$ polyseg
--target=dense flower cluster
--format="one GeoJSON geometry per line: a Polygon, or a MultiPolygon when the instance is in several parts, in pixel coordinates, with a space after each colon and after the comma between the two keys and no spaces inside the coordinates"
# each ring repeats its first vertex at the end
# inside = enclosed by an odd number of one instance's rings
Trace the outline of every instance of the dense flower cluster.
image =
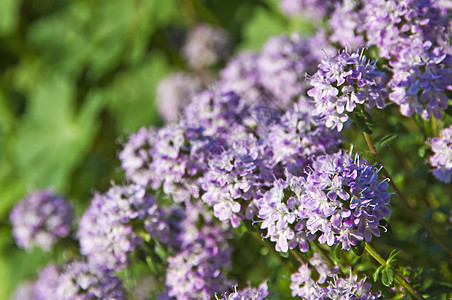
{"type": "Polygon", "coordinates": [[[314,113],[324,119],[328,128],[337,128],[338,131],[342,131],[343,125],[348,119],[346,112],[352,112],[358,104],[364,104],[370,108],[376,107],[383,109],[385,105],[386,92],[380,80],[384,74],[378,70],[374,62],[367,60],[362,51],[349,54],[347,51],[343,51],[337,55],[328,57],[322,60],[318,71],[310,78],[310,82],[313,88],[308,91],[308,95],[314,99],[315,109],[314,113]]]}
{"type": "Polygon", "coordinates": [[[343,249],[349,249],[353,245],[362,240],[371,241],[373,235],[379,236],[379,223],[382,218],[390,216],[388,184],[386,180],[382,181],[378,180],[378,171],[366,161],[357,157],[353,160],[348,153],[339,152],[331,155],[319,156],[312,164],[306,177],[288,176],[287,180],[280,179],[274,183],[274,187],[259,201],[259,218],[263,220],[260,228],[267,229],[266,237],[276,242],[276,250],[284,252],[298,245],[303,252],[307,251],[308,247],[307,240],[311,240],[317,237],[320,243],[326,243],[330,246],[341,243],[343,249]]]}
{"type": "Polygon", "coordinates": [[[216,28],[206,24],[199,24],[192,29],[188,34],[186,43],[183,49],[183,53],[190,67],[196,70],[207,68],[217,63],[221,60],[225,58],[228,53],[228,37],[226,31],[220,28],[216,28]]]}
{"type": "Polygon", "coordinates": [[[217,300],[264,300],[268,298],[265,298],[271,294],[268,290],[267,283],[263,282],[264,283],[260,284],[258,288],[249,287],[239,290],[237,290],[237,286],[234,286],[234,292],[229,294],[228,293],[224,293],[221,298],[216,297],[217,300]]]}
{"type": "Polygon", "coordinates": [[[186,215],[182,222],[182,227],[179,250],[175,255],[169,257],[166,278],[167,295],[176,299],[208,299],[216,291],[223,289],[228,284],[224,270],[228,268],[231,264],[230,260],[231,250],[227,244],[228,233],[224,228],[216,226],[200,205],[186,208],[186,215]],[[205,223],[198,225],[200,221],[205,223]]]}
{"type": "Polygon", "coordinates": [[[61,300],[79,300],[100,299],[123,300],[127,299],[126,295],[123,289],[121,281],[115,276],[113,270],[80,261],[81,262],[74,262],[66,266],[65,270],[61,274],[59,280],[58,285],[54,294],[54,299],[61,300]]]}
{"type": "Polygon", "coordinates": [[[48,190],[36,191],[26,197],[14,207],[9,217],[13,227],[13,234],[16,240],[17,245],[25,249],[29,250],[36,246],[40,247],[48,252],[54,244],[61,238],[68,236],[71,231],[73,217],[72,213],[72,209],[69,203],[62,197],[56,195],[52,192],[48,190]]]}
{"type": "Polygon", "coordinates": [[[380,294],[370,292],[371,284],[365,282],[365,278],[358,281],[358,276],[352,274],[350,269],[350,275],[346,278],[339,276],[339,267],[329,267],[320,254],[315,253],[308,263],[303,264],[299,267],[298,272],[291,275],[291,287],[293,297],[298,296],[302,299],[310,300],[319,299],[343,299],[366,300],[371,300],[379,298],[380,294]]]}
{"type": "MultiPolygon", "coordinates": [[[[156,280],[164,291],[156,291],[160,299],[209,299],[234,284],[229,275],[233,250],[228,243],[234,228],[257,225],[280,253],[297,248],[308,254],[310,242],[316,240],[325,246],[340,245],[344,250],[380,235],[380,224],[391,215],[388,179],[379,179],[379,169],[364,159],[341,150],[342,138],[340,134],[349,118],[376,108],[384,109],[390,100],[398,105],[403,115],[410,116],[415,112],[425,119],[432,115],[440,119],[450,100],[446,94],[452,90],[452,59],[448,48],[450,7],[440,1],[426,0],[339,0],[329,1],[307,0],[281,0],[281,9],[291,16],[306,15],[319,20],[331,16],[325,24],[330,28],[317,31],[313,37],[304,37],[297,33],[269,38],[261,51],[239,53],[220,72],[219,80],[206,89],[201,74],[211,74],[206,69],[220,62],[226,55],[227,37],[225,31],[202,24],[189,33],[183,52],[192,73],[177,73],[161,82],[158,89],[159,110],[167,124],[160,128],[143,128],[129,138],[119,156],[127,180],[124,185],[111,187],[106,193],[96,195],[80,220],[77,234],[80,244],[81,261],[67,264],[63,272],[54,264],[45,267],[25,297],[40,300],[54,294],[56,300],[82,299],[126,299],[126,295],[114,271],[126,269],[132,258],[147,261],[156,255],[165,262],[166,273],[156,280]],[[376,52],[383,59],[379,62],[367,59],[364,50],[374,57],[376,52]]],[[[33,193],[10,212],[14,235],[19,246],[29,249],[36,245],[49,250],[58,238],[69,235],[72,221],[71,209],[64,199],[46,191],[33,193]]],[[[381,295],[370,292],[371,285],[349,271],[348,276],[342,276],[338,267],[329,265],[313,250],[312,258],[291,275],[292,296],[304,299],[376,299],[381,295]]],[[[442,130],[442,136],[431,140],[433,155],[429,158],[436,177],[449,184],[452,178],[452,127],[442,130]]],[[[247,288],[223,294],[221,300],[262,300],[271,295],[265,282],[257,288],[247,288]]]]}
{"type": "Polygon", "coordinates": [[[128,262],[129,255],[136,247],[142,243],[142,239],[134,230],[133,223],[141,220],[142,222],[156,213],[157,208],[153,197],[146,194],[145,188],[138,186],[113,186],[105,195],[97,194],[92,201],[90,206],[81,219],[78,232],[78,236],[80,243],[81,253],[87,256],[90,264],[101,265],[111,268],[124,268],[128,262]]]}
{"type": "Polygon", "coordinates": [[[438,179],[446,183],[450,183],[452,178],[452,125],[450,127],[443,129],[441,133],[441,137],[436,137],[431,140],[431,148],[434,153],[430,158],[430,162],[431,166],[435,168],[433,171],[434,176],[438,179]]]}

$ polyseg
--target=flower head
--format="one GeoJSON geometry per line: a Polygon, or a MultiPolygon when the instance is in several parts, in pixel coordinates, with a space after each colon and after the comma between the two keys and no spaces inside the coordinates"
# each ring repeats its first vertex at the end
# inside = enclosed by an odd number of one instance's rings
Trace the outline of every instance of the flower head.
{"type": "Polygon", "coordinates": [[[48,252],[58,239],[68,236],[71,231],[72,222],[73,218],[71,205],[63,198],[46,189],[42,191],[35,191],[26,197],[14,207],[9,217],[13,227],[13,234],[18,245],[23,248],[28,250],[36,246],[40,247],[48,252]]]}

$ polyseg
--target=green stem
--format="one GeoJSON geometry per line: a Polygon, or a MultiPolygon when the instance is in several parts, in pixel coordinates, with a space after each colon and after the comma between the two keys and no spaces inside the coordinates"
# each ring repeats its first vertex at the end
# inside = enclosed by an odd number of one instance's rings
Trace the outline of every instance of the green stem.
{"type": "Polygon", "coordinates": [[[445,243],[441,237],[428,225],[420,215],[418,215],[405,196],[398,188],[394,181],[387,170],[381,159],[370,135],[366,133],[364,133],[365,138],[370,151],[374,156],[378,164],[379,164],[383,167],[382,170],[384,174],[389,180],[390,184],[407,209],[408,213],[422,226],[428,231],[429,231],[432,236],[444,249],[452,257],[452,250],[447,243],[445,243]]]}
{"type": "MultiPolygon", "coordinates": [[[[401,285],[411,294],[412,294],[415,299],[421,300],[425,300],[425,298],[406,281],[396,270],[392,270],[394,271],[394,279],[401,285]]],[[[366,243],[365,244],[365,249],[371,257],[372,256],[380,265],[384,266],[387,266],[386,262],[370,244],[366,243]]]]}

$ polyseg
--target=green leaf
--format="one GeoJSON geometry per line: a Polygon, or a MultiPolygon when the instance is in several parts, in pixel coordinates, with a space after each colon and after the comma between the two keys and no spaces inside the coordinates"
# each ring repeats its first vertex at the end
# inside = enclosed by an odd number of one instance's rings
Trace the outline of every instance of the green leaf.
{"type": "Polygon", "coordinates": [[[378,280],[379,275],[381,272],[385,267],[386,266],[382,265],[381,266],[380,265],[374,273],[373,276],[374,282],[377,282],[378,280]]]}
{"type": "Polygon", "coordinates": [[[402,252],[403,251],[395,249],[393,250],[392,250],[387,260],[386,259],[386,264],[388,265],[392,265],[391,264],[394,260],[394,259],[398,254],[402,252]]]}
{"type": "Polygon", "coordinates": [[[342,260],[341,253],[341,244],[335,244],[330,249],[332,250],[330,251],[331,259],[335,262],[340,262],[342,260]]]}
{"type": "Polygon", "coordinates": [[[19,0],[0,0],[0,36],[7,35],[16,30],[19,22],[19,12],[21,1],[19,0]]]}
{"type": "Polygon", "coordinates": [[[393,270],[389,267],[387,267],[383,269],[381,273],[382,273],[382,282],[385,286],[390,287],[392,286],[394,277],[393,270]]]}
{"type": "Polygon", "coordinates": [[[254,49],[252,50],[260,49],[268,39],[272,36],[280,35],[285,32],[285,25],[282,19],[276,18],[272,15],[272,12],[262,7],[256,9],[253,15],[248,22],[244,26],[242,34],[244,38],[242,44],[239,46],[240,50],[245,49],[254,49]]]}
{"type": "Polygon", "coordinates": [[[352,121],[356,123],[361,130],[362,130],[366,133],[371,134],[373,133],[373,126],[374,128],[373,120],[370,114],[368,113],[364,110],[356,110],[352,112],[349,115],[352,121]]]}
{"type": "Polygon", "coordinates": [[[388,146],[395,140],[399,137],[397,134],[393,133],[386,135],[378,141],[375,145],[377,149],[380,149],[384,147],[388,146]]]}

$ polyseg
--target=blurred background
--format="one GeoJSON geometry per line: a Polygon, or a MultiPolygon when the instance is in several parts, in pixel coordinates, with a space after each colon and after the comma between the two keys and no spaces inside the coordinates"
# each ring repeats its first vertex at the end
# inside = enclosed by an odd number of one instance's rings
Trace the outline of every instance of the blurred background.
{"type": "MultiPolygon", "coordinates": [[[[227,32],[229,49],[232,54],[245,49],[259,49],[268,37],[289,31],[294,27],[309,30],[301,20],[287,20],[279,10],[277,0],[34,0],[0,0],[0,7],[0,279],[0,299],[7,299],[18,283],[36,275],[36,270],[47,262],[53,254],[37,250],[27,252],[16,247],[12,237],[8,214],[13,205],[32,190],[50,188],[69,199],[75,207],[76,216],[80,216],[91,200],[94,191],[107,191],[111,181],[122,182],[122,176],[117,155],[128,136],[143,126],[157,126],[164,124],[155,107],[156,88],[160,80],[169,74],[188,69],[181,50],[190,29],[201,22],[222,28],[227,32]]],[[[212,73],[222,66],[221,62],[210,68],[212,73]]]]}

